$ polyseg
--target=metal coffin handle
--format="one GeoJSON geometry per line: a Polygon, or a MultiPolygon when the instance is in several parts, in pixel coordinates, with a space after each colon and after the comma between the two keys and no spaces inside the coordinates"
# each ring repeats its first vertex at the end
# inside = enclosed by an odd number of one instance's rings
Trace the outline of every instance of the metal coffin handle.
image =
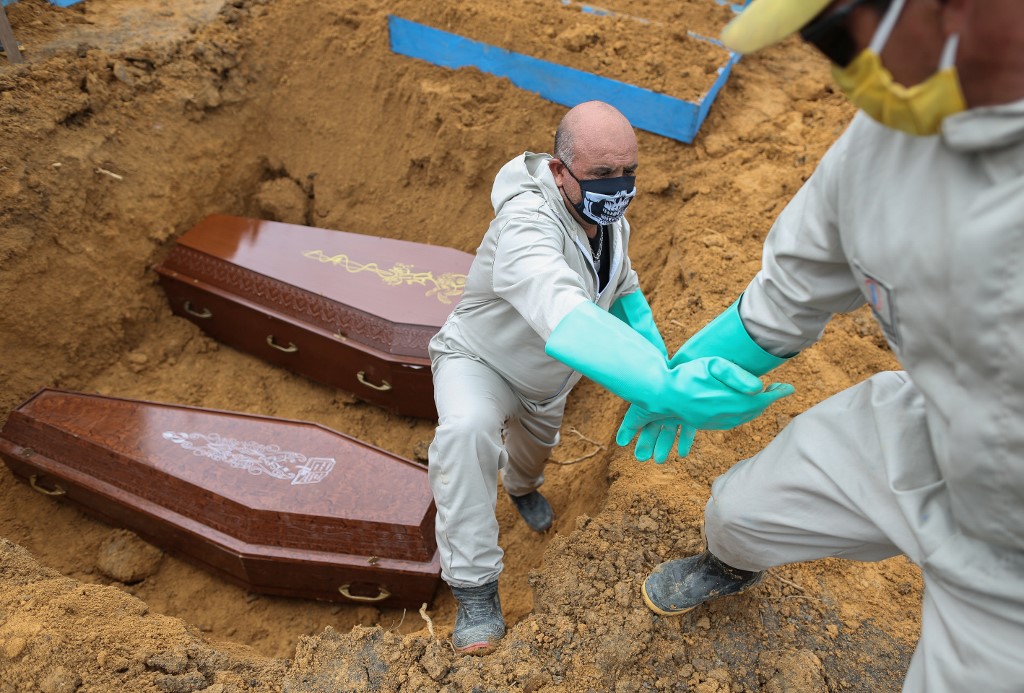
{"type": "Polygon", "coordinates": [[[372,597],[355,595],[350,592],[351,583],[347,583],[338,587],[338,591],[345,597],[354,601],[367,602],[376,602],[384,600],[390,597],[391,593],[382,585],[378,585],[378,594],[372,597]]]}
{"type": "Polygon", "coordinates": [[[388,391],[393,388],[388,381],[382,380],[382,385],[377,385],[370,382],[365,378],[366,372],[360,370],[357,374],[357,380],[362,384],[372,389],[379,391],[388,391]]]}
{"type": "Polygon", "coordinates": [[[205,308],[198,311],[193,308],[190,301],[186,300],[183,307],[188,314],[201,319],[207,319],[212,317],[213,315],[211,311],[205,308]]]}
{"type": "Polygon", "coordinates": [[[30,476],[29,482],[31,487],[35,490],[45,495],[52,496],[60,496],[66,494],[66,490],[56,483],[51,491],[38,484],[38,475],[34,474],[30,476]]]}
{"type": "Polygon", "coordinates": [[[286,353],[294,353],[298,351],[298,347],[293,343],[289,341],[288,346],[282,346],[277,343],[276,342],[273,334],[267,336],[266,340],[269,345],[274,348],[286,353]]]}

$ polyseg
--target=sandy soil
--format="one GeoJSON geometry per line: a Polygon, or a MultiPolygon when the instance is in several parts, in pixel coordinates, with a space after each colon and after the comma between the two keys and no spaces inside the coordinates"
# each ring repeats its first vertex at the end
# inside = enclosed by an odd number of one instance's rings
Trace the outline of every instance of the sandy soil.
{"type": "MultiPolygon", "coordinates": [[[[618,78],[641,83],[652,74],[705,76],[701,60],[612,22],[597,32],[572,7],[517,37],[478,19],[507,16],[509,27],[521,26],[522,3],[391,0],[316,2],[308,0],[90,0],[62,10],[40,0],[22,0],[7,9],[28,63],[0,66],[0,417],[45,386],[316,421],[410,459],[432,436],[432,423],[398,417],[213,342],[170,311],[152,270],[178,236],[210,212],[239,214],[444,245],[473,252],[488,222],[490,181],[502,163],[524,150],[547,151],[563,108],[475,70],[449,71],[391,53],[387,38],[387,13],[445,22],[436,26],[544,57],[553,45],[586,56],[618,78]]],[[[728,433],[700,433],[691,456],[660,466],[639,464],[612,439],[626,405],[586,380],[573,393],[545,488],[558,516],[551,533],[531,534],[504,497],[497,504],[507,567],[500,586],[510,632],[497,652],[485,658],[456,657],[447,642],[454,616],[452,597],[442,588],[425,614],[253,595],[32,489],[0,472],[0,691],[637,691],[897,691],[919,630],[920,579],[917,569],[901,557],[873,565],[834,560],[780,567],[751,592],[674,619],[657,618],[642,604],[638,586],[653,564],[699,549],[701,513],[714,477],[767,443],[794,415],[895,362],[868,312],[834,319],[820,343],[776,371],[798,391],[752,423],[728,433]]],[[[640,195],[629,211],[635,230],[631,254],[667,342],[677,345],[731,302],[759,267],[760,246],[773,220],[853,114],[831,87],[827,66],[803,46],[791,42],[739,62],[693,146],[641,132],[640,195]]],[[[714,35],[724,9],[712,0],[672,3],[618,0],[602,6],[714,35]]]]}

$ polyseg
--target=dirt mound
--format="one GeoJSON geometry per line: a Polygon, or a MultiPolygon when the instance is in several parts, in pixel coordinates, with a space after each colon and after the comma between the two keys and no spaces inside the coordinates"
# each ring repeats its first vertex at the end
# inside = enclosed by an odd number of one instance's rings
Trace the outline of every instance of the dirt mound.
{"type": "MultiPolygon", "coordinates": [[[[500,45],[510,37],[470,22],[466,3],[404,0],[324,3],[307,0],[186,0],[88,0],[65,10],[39,0],[21,0],[7,9],[29,62],[17,67],[0,60],[0,340],[0,412],[6,413],[44,385],[314,421],[411,459],[432,437],[431,423],[398,417],[222,346],[171,314],[152,270],[178,236],[210,212],[247,215],[475,250],[491,214],[488,190],[499,166],[524,150],[548,151],[563,108],[475,70],[447,71],[390,52],[386,15],[446,19],[442,28],[500,45]]],[[[753,423],[728,433],[701,433],[690,457],[660,466],[639,464],[613,441],[625,404],[588,381],[574,391],[544,489],[557,511],[554,531],[540,537],[527,530],[503,496],[497,505],[507,566],[500,583],[509,633],[496,653],[486,658],[457,658],[446,642],[454,617],[451,596],[442,588],[426,614],[255,596],[175,558],[141,550],[113,529],[0,473],[0,691],[681,690],[897,690],[917,634],[920,585],[917,569],[901,558],[869,566],[835,560],[779,568],[750,593],[676,619],[658,619],[643,606],[638,586],[653,564],[698,549],[701,514],[712,480],[739,459],[755,453],[799,411],[895,362],[866,311],[833,320],[822,342],[777,371],[798,390],[753,423]],[[122,574],[109,568],[142,559],[145,569],[122,574]]],[[[792,42],[739,62],[692,146],[640,132],[640,193],[629,214],[635,230],[631,254],[667,342],[675,346],[734,300],[758,268],[761,244],[773,220],[853,114],[832,89],[826,64],[792,42]]],[[[667,45],[629,39],[629,60],[614,62],[616,37],[610,29],[579,45],[638,84],[651,64],[667,75],[706,72],[667,45]]],[[[724,18],[715,0],[691,0],[667,11],[656,3],[623,0],[603,4],[622,13],[693,26],[708,35],[724,18]]],[[[513,35],[519,51],[543,56],[569,29],[513,35]]],[[[518,19],[519,5],[483,0],[474,14],[518,19]]]]}

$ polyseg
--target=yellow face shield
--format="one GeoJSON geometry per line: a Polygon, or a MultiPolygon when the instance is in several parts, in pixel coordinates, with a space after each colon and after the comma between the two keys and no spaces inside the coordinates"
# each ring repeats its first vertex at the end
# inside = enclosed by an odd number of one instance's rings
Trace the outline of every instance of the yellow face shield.
{"type": "Polygon", "coordinates": [[[740,53],[751,53],[778,42],[798,31],[826,8],[833,0],[755,0],[724,28],[721,34],[721,40],[728,49],[740,53]]]}

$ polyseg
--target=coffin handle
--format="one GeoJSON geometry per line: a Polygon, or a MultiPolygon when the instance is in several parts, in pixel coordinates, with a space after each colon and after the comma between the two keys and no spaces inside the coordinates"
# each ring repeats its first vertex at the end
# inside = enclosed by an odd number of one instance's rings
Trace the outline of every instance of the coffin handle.
{"type": "Polygon", "coordinates": [[[31,487],[35,490],[45,495],[52,496],[58,496],[66,494],[66,491],[60,485],[55,484],[53,489],[47,489],[37,483],[38,475],[34,474],[30,476],[29,482],[31,487]]]}
{"type": "Polygon", "coordinates": [[[384,586],[378,585],[378,595],[370,597],[366,596],[355,595],[350,592],[351,583],[347,583],[338,587],[338,591],[345,597],[354,601],[367,602],[378,602],[388,598],[392,595],[384,586]]]}
{"type": "Polygon", "coordinates": [[[198,310],[194,309],[190,301],[186,300],[183,307],[188,314],[201,319],[207,319],[212,317],[212,312],[205,308],[198,310]]]}
{"type": "Polygon", "coordinates": [[[269,345],[274,348],[286,353],[293,353],[298,351],[298,347],[289,341],[288,346],[282,346],[276,343],[275,339],[273,335],[268,335],[266,340],[269,345]]]}
{"type": "Polygon", "coordinates": [[[357,379],[360,383],[377,391],[389,391],[392,387],[388,381],[382,380],[382,385],[376,385],[370,382],[365,379],[365,371],[359,371],[357,374],[357,379]]]}

